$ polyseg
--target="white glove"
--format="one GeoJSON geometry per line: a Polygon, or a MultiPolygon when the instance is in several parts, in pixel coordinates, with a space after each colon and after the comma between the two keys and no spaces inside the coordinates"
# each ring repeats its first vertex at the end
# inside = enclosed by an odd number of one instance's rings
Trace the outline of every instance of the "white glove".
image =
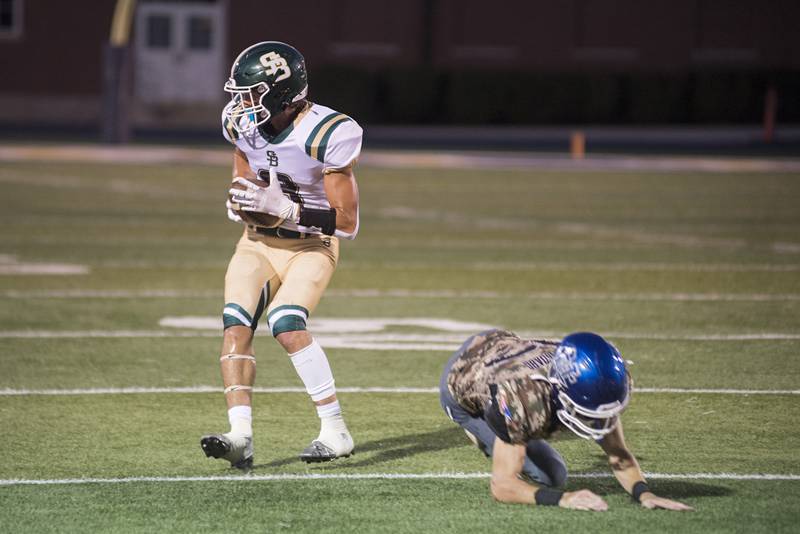
{"type": "Polygon", "coordinates": [[[295,223],[299,221],[300,205],[289,199],[282,191],[275,169],[270,166],[269,171],[270,180],[268,187],[261,187],[241,177],[235,177],[234,182],[246,187],[245,190],[231,188],[229,192],[232,200],[240,205],[243,211],[250,211],[270,214],[295,223]]]}
{"type": "Polygon", "coordinates": [[[230,200],[226,200],[227,215],[230,220],[234,222],[243,223],[243,221],[239,215],[233,210],[233,205],[230,200]]]}

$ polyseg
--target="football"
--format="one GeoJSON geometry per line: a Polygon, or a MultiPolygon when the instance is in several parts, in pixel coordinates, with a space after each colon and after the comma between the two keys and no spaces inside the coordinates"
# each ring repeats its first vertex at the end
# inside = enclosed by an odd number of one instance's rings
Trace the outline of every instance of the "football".
{"type": "MultiPolygon", "coordinates": [[[[242,210],[238,203],[233,201],[232,197],[229,193],[228,199],[231,203],[232,209],[246,224],[270,228],[277,227],[283,222],[282,218],[269,214],[242,210]]],[[[246,176],[245,179],[253,183],[262,187],[268,187],[268,182],[254,176],[246,176]]],[[[235,182],[231,182],[231,189],[246,190],[245,186],[235,182]]]]}

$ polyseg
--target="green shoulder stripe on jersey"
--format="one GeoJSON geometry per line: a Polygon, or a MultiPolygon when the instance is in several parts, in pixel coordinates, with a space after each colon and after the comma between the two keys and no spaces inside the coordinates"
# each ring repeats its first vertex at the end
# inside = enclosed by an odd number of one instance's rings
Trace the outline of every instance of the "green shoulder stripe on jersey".
{"type": "Polygon", "coordinates": [[[337,127],[341,124],[350,120],[348,117],[344,117],[333,122],[327,132],[323,135],[319,145],[318,153],[317,158],[320,162],[324,162],[325,155],[327,147],[327,144],[332,134],[337,127]]]}
{"type": "Polygon", "coordinates": [[[324,156],[327,146],[328,141],[335,128],[341,124],[351,119],[345,115],[337,112],[333,112],[325,117],[313,128],[306,141],[305,146],[306,154],[322,162],[324,161],[324,156]]]}
{"type": "Polygon", "coordinates": [[[235,141],[239,139],[239,135],[233,126],[228,118],[225,118],[223,124],[223,125],[229,136],[232,141],[235,141]]]}
{"type": "Polygon", "coordinates": [[[320,130],[330,121],[343,114],[339,113],[335,112],[324,117],[311,131],[305,143],[305,150],[307,155],[311,156],[311,148],[313,144],[314,139],[318,136],[320,130]]]}

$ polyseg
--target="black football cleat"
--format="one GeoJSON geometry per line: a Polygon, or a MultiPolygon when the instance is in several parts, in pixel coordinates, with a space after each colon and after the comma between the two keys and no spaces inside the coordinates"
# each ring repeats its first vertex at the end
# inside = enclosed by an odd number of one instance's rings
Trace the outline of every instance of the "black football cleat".
{"type": "Polygon", "coordinates": [[[203,435],[200,442],[201,447],[207,457],[229,460],[231,467],[244,471],[251,471],[253,464],[253,448],[252,437],[246,436],[242,436],[232,437],[226,434],[203,435]]]}

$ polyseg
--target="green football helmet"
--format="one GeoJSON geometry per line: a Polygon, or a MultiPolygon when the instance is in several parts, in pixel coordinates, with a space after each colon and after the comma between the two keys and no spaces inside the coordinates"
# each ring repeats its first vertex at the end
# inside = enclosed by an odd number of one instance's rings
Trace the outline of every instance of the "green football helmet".
{"type": "Polygon", "coordinates": [[[255,130],[289,105],[306,97],[308,89],[306,68],[304,59],[298,50],[287,44],[274,41],[267,41],[252,45],[239,54],[232,66],[230,76],[223,89],[231,95],[231,100],[224,109],[224,114],[234,128],[241,134],[247,134],[255,130]]]}

